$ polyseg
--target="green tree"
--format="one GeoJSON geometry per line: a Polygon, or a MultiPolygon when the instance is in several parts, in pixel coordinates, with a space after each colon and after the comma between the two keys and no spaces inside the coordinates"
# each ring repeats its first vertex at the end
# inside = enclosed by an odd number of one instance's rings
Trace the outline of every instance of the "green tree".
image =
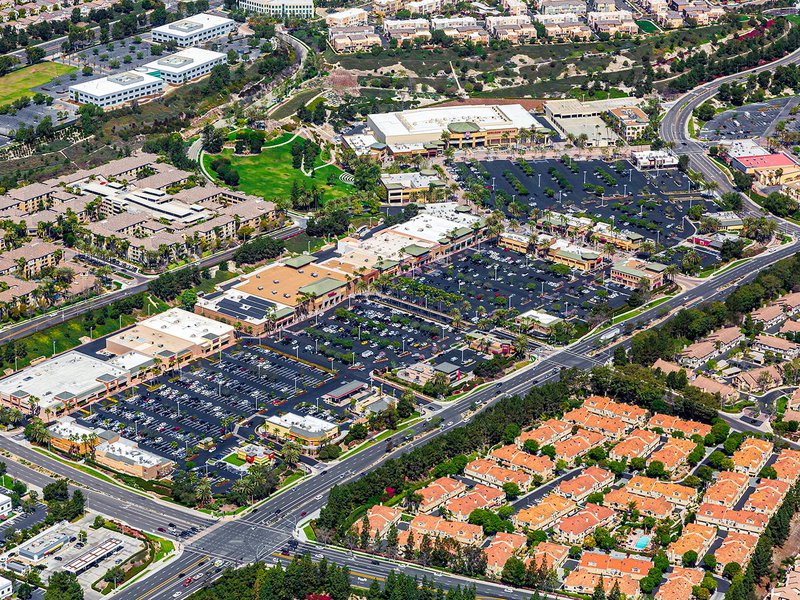
{"type": "Polygon", "coordinates": [[[514,482],[507,482],[503,484],[502,488],[508,500],[513,500],[519,497],[521,493],[519,486],[514,482]]]}

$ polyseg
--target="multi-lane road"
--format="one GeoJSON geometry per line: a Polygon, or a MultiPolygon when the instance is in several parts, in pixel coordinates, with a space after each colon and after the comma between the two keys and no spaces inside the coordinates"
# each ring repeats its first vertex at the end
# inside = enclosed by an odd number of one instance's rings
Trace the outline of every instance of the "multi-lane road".
{"type": "MultiPolygon", "coordinates": [[[[241,564],[257,560],[273,561],[293,537],[298,522],[324,505],[331,485],[348,482],[377,467],[388,457],[394,456],[427,442],[433,436],[464,424],[462,415],[473,402],[482,402],[484,407],[509,394],[524,394],[532,387],[558,375],[558,370],[563,367],[590,368],[607,360],[613,347],[604,350],[595,356],[601,333],[595,333],[568,347],[543,358],[534,365],[507,377],[500,387],[491,386],[445,406],[438,413],[445,427],[420,437],[390,454],[384,454],[384,444],[375,445],[340,463],[328,467],[325,473],[308,478],[289,490],[266,501],[257,510],[238,520],[219,522],[185,546],[183,555],[160,570],[157,576],[146,579],[120,591],[117,595],[123,598],[136,600],[168,598],[179,592],[183,595],[202,585],[203,581],[196,581],[184,587],[185,579],[201,573],[207,578],[211,561],[221,559],[241,564]]],[[[743,264],[737,266],[638,316],[638,321],[651,322],[658,319],[664,309],[671,310],[722,297],[738,284],[751,278],[765,267],[800,250],[800,243],[794,242],[776,248],[743,264]]],[[[351,567],[357,583],[364,584],[371,578],[382,578],[398,565],[385,559],[350,554],[345,550],[303,542],[294,552],[308,550],[315,556],[323,556],[351,567]]],[[[523,591],[505,592],[504,587],[484,582],[476,582],[480,597],[525,598],[530,595],[523,591]]],[[[454,586],[466,583],[463,578],[445,574],[433,576],[445,586],[454,586]]],[[[403,571],[412,574],[425,572],[430,577],[433,572],[403,564],[403,571]]],[[[737,421],[733,421],[736,428],[746,427],[737,421]]]]}

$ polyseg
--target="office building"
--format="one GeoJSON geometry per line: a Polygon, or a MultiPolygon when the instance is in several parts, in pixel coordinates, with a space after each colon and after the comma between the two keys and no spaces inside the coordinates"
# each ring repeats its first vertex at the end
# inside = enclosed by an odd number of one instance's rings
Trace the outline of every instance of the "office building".
{"type": "Polygon", "coordinates": [[[102,108],[108,108],[122,105],[143,98],[160,94],[164,88],[164,81],[160,78],[141,71],[129,71],[70,86],[69,90],[72,99],[76,102],[82,104],[94,104],[102,108]]]}
{"type": "Polygon", "coordinates": [[[199,48],[190,47],[171,55],[146,64],[145,66],[166,82],[173,85],[179,85],[210,73],[214,66],[226,63],[227,59],[225,54],[199,48]]]}
{"type": "Polygon", "coordinates": [[[224,17],[203,13],[154,28],[151,33],[153,42],[160,43],[174,42],[180,47],[198,46],[212,39],[227,35],[235,31],[236,27],[234,20],[224,17]]]}

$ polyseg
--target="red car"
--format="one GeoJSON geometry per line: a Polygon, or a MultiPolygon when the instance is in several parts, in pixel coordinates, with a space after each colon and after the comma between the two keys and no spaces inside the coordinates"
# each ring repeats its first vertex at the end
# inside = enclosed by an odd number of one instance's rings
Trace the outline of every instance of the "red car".
{"type": "Polygon", "coordinates": [[[193,582],[193,578],[191,577],[189,577],[185,579],[183,583],[183,587],[187,587],[193,582]]]}

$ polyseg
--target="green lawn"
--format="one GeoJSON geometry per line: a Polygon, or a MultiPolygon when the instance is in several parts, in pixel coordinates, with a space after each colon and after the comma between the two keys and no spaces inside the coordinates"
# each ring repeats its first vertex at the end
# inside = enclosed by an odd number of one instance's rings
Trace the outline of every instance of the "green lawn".
{"type": "Polygon", "coordinates": [[[75,67],[49,62],[43,62],[14,71],[0,78],[0,105],[10,104],[24,95],[33,95],[32,88],[45,84],[56,77],[68,74],[77,70],[75,67]]]}
{"type": "MultiPolygon", "coordinates": [[[[280,144],[291,139],[293,134],[286,133],[269,146],[265,146],[259,155],[234,156],[231,150],[226,150],[222,153],[231,159],[232,166],[238,171],[240,178],[238,190],[270,200],[289,197],[293,184],[296,180],[300,186],[310,188],[314,184],[324,191],[324,198],[342,197],[353,192],[355,188],[340,181],[339,176],[343,171],[334,165],[326,166],[315,171],[315,177],[308,177],[299,170],[292,168],[291,143],[280,144]],[[327,179],[331,174],[335,180],[332,185],[328,185],[327,179]]],[[[215,156],[204,154],[203,158],[205,170],[213,177],[214,173],[210,167],[215,156]]],[[[322,162],[319,158],[314,166],[322,166],[322,162]]]]}
{"type": "Polygon", "coordinates": [[[237,274],[229,271],[218,270],[211,279],[204,280],[194,288],[196,292],[202,292],[207,294],[213,292],[218,284],[222,283],[236,276],[237,274]]]}
{"type": "Polygon", "coordinates": [[[278,120],[294,115],[299,109],[307,103],[319,93],[320,89],[314,88],[299,92],[293,96],[277,108],[270,116],[272,118],[278,120]]]}
{"type": "Polygon", "coordinates": [[[646,20],[637,20],[636,23],[639,27],[644,33],[654,33],[659,31],[658,27],[650,21],[646,20]]]}
{"type": "Polygon", "coordinates": [[[324,240],[320,238],[308,236],[305,232],[286,240],[285,244],[287,251],[291,253],[298,254],[304,253],[309,251],[314,252],[319,249],[324,245],[324,240]]]}
{"type": "Polygon", "coordinates": [[[245,463],[245,461],[241,459],[235,454],[232,453],[224,458],[223,460],[228,463],[234,466],[243,466],[245,463]]]}

